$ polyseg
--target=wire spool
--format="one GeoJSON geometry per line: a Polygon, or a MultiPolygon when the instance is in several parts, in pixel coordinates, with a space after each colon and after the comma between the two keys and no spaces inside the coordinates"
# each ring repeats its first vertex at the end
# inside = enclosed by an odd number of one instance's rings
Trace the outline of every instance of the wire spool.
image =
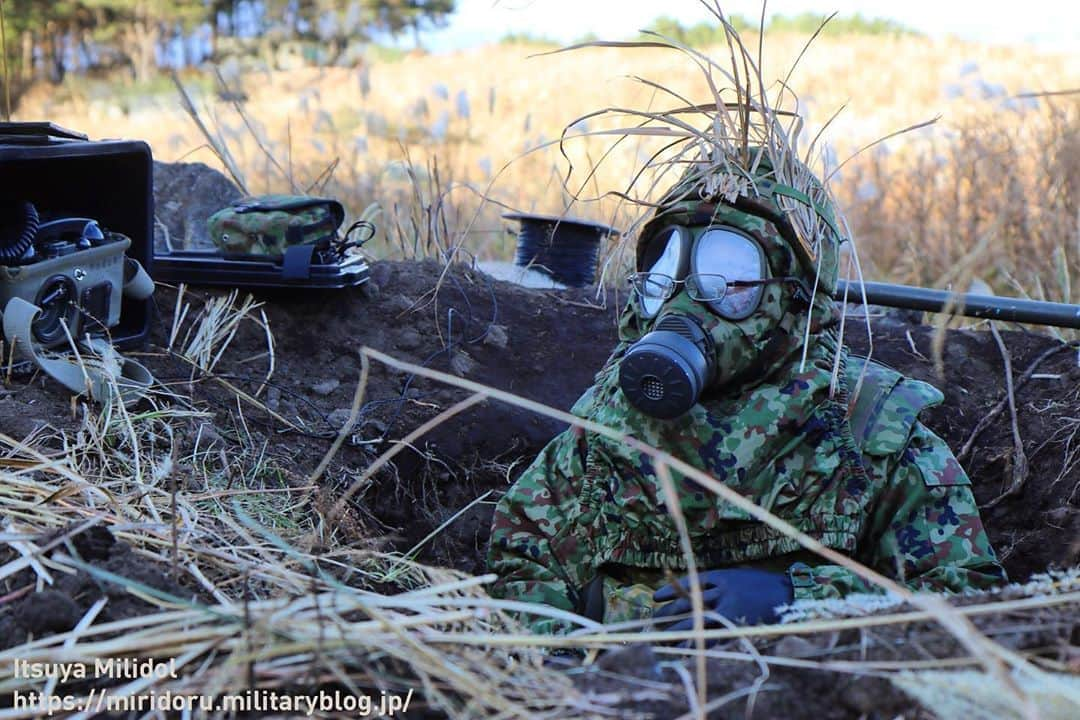
{"type": "Polygon", "coordinates": [[[519,221],[520,225],[515,262],[518,267],[528,267],[548,275],[557,282],[570,287],[584,287],[594,282],[600,242],[610,236],[616,236],[620,233],[615,229],[602,224],[568,218],[522,213],[508,213],[501,216],[506,219],[519,221]]]}

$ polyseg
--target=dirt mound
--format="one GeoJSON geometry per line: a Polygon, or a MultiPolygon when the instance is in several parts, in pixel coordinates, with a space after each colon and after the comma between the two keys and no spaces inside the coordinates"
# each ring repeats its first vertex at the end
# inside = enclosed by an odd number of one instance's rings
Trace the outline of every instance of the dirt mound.
{"type": "MultiPolygon", "coordinates": [[[[986,527],[1011,579],[1021,581],[1049,566],[1066,567],[1080,563],[1080,443],[1080,420],[1075,412],[1080,404],[1080,366],[1076,348],[1025,330],[999,333],[1011,362],[1017,418],[1016,427],[1026,460],[1018,462],[1006,391],[1004,357],[990,331],[949,330],[941,347],[940,367],[935,360],[936,331],[931,327],[880,323],[873,332],[874,358],[891,365],[907,375],[930,382],[945,393],[945,402],[924,414],[929,427],[948,441],[971,477],[986,527]],[[1026,462],[1026,468],[1014,475],[1016,463],[1026,462]],[[979,424],[996,411],[984,429],[979,424]],[[1023,482],[1010,493],[1015,479],[1023,482]],[[937,367],[944,369],[944,377],[939,376],[937,367]]],[[[868,348],[864,327],[853,327],[847,338],[852,348],[864,354],[868,348]]]]}
{"type": "MultiPolygon", "coordinates": [[[[303,297],[265,296],[265,310],[276,341],[276,366],[267,404],[283,416],[300,418],[310,434],[274,433],[271,445],[299,474],[314,466],[327,450],[327,442],[346,419],[358,377],[359,349],[365,345],[402,359],[565,409],[583,392],[616,343],[615,310],[596,307],[590,291],[530,291],[458,266],[443,277],[441,265],[430,263],[376,263],[371,287],[303,297]]],[[[1080,442],[1073,442],[1080,402],[1076,352],[1047,336],[1019,331],[1002,332],[1016,381],[1041,356],[1035,374],[1015,390],[1019,426],[1028,462],[1026,480],[1019,490],[983,511],[992,537],[1013,579],[1026,579],[1032,572],[1077,562],[1078,496],[1080,442]]],[[[398,551],[410,549],[488,490],[492,502],[514,476],[562,426],[557,422],[497,401],[488,401],[425,433],[395,458],[393,471],[381,474],[362,495],[360,507],[369,520],[366,530],[380,529],[398,551]]],[[[946,401],[927,414],[926,422],[959,452],[980,420],[1005,397],[1003,358],[989,332],[948,331],[940,359],[945,378],[937,377],[934,328],[906,323],[889,314],[875,323],[873,357],[911,376],[931,382],[945,391],[946,401]]],[[[348,482],[378,453],[469,393],[373,363],[355,432],[326,477],[348,482]]],[[[964,459],[980,503],[989,504],[1011,485],[1013,440],[1008,410],[976,437],[964,459]]],[[[426,545],[419,560],[480,572],[492,505],[476,504],[426,545]]],[[[250,327],[234,341],[231,357],[250,357],[266,347],[262,331],[250,327]]],[[[262,378],[241,364],[223,365],[217,371],[253,390],[262,378]]],[[[868,352],[865,327],[854,321],[847,326],[847,341],[856,352],[868,352]]],[[[206,387],[208,402],[235,405],[235,396],[206,387]]],[[[158,301],[168,308],[167,294],[158,301]]]]}
{"type": "MultiPolygon", "coordinates": [[[[341,292],[268,293],[258,297],[274,340],[273,371],[268,381],[266,331],[255,322],[242,323],[212,377],[191,384],[192,365],[161,349],[167,345],[176,298],[173,289],[161,288],[156,297],[159,318],[144,360],[161,382],[191,394],[193,406],[215,413],[214,423],[194,422],[187,431],[185,451],[211,442],[230,455],[265,444],[265,459],[278,473],[267,482],[298,482],[316,467],[349,414],[360,371],[360,348],[367,346],[399,358],[566,410],[588,385],[616,342],[615,309],[596,307],[591,290],[536,291],[501,282],[459,265],[444,274],[441,265],[430,262],[375,262],[370,284],[341,292]],[[263,407],[237,403],[236,389],[259,396],[263,407]]],[[[487,491],[492,491],[424,545],[418,560],[480,572],[492,503],[518,472],[562,426],[557,422],[491,399],[416,438],[355,497],[356,519],[366,542],[376,535],[398,550],[408,550],[487,491]]],[[[1012,578],[1021,580],[1046,566],[1076,563],[1080,475],[1080,388],[1076,352],[1045,335],[1011,330],[1001,333],[1012,362],[1019,429],[1028,463],[1025,483],[1016,492],[984,511],[984,520],[1012,578]],[[1020,382],[1037,358],[1042,358],[1031,378],[1020,382]]],[[[940,359],[945,378],[936,375],[935,330],[887,316],[874,322],[873,357],[911,376],[943,388],[947,400],[926,415],[927,424],[959,452],[977,424],[1005,396],[1003,358],[989,332],[948,330],[940,359]]],[[[324,475],[329,497],[357,479],[373,458],[470,393],[373,362],[355,428],[324,475]]],[[[5,433],[22,438],[45,424],[70,430],[77,426],[64,392],[37,375],[30,384],[16,376],[0,400],[5,433]]],[[[963,460],[984,507],[1012,484],[1013,433],[1007,409],[976,437],[963,460]]],[[[849,322],[845,339],[856,352],[867,353],[866,331],[860,322],[849,322]]],[[[209,300],[223,293],[199,289],[196,294],[209,300]]]]}
{"type": "MultiPolygon", "coordinates": [[[[71,630],[99,599],[108,599],[97,616],[99,624],[141,615],[156,609],[154,605],[129,593],[127,588],[85,571],[69,574],[56,572],[52,586],[42,591],[33,592],[36,582],[34,570],[26,568],[6,579],[6,585],[0,592],[0,649],[17,646],[29,639],[71,630]]],[[[96,568],[121,578],[179,597],[191,596],[191,592],[185,590],[169,576],[167,568],[157,566],[134,553],[127,544],[117,541],[109,530],[99,525],[80,532],[75,528],[66,528],[38,542],[43,547],[56,546],[53,551],[65,552],[96,568]],[[52,543],[72,533],[68,543],[52,543]]]]}
{"type": "MultiPolygon", "coordinates": [[[[709,718],[811,718],[815,719],[969,717],[974,715],[970,707],[959,713],[954,708],[934,708],[934,714],[925,712],[884,674],[875,676],[874,670],[907,666],[913,670],[930,658],[960,658],[966,654],[960,642],[932,620],[871,627],[853,627],[858,622],[849,622],[832,632],[756,639],[751,644],[743,640],[722,640],[711,647],[706,667],[710,702],[715,704],[709,718]]],[[[561,659],[567,667],[576,667],[575,682],[591,692],[618,698],[617,707],[625,713],[645,711],[653,717],[675,717],[691,712],[687,691],[672,661],[678,650],[661,646],[634,645],[608,652],[591,666],[579,667],[573,659],[561,659]]],[[[1040,609],[1015,606],[1006,611],[972,613],[967,616],[978,631],[1003,647],[1055,660],[1068,656],[1067,648],[1076,642],[1075,604],[1040,609]]],[[[1001,692],[985,680],[976,692],[985,699],[1001,692]]],[[[975,602],[969,599],[956,602],[962,608],[975,602]]],[[[1045,714],[1049,717],[1072,717],[1067,713],[1063,715],[1045,714]]],[[[694,671],[693,661],[682,667],[694,671]]]]}
{"type": "MultiPolygon", "coordinates": [[[[348,416],[360,373],[360,349],[367,346],[411,363],[446,372],[566,409],[589,383],[614,342],[614,314],[594,306],[587,291],[536,292],[491,279],[477,272],[458,267],[440,281],[442,267],[433,263],[375,263],[370,284],[350,290],[289,295],[273,293],[262,296],[267,322],[274,336],[274,371],[262,394],[266,411],[247,406],[242,409],[250,444],[267,443],[267,456],[288,476],[299,480],[317,466],[348,416]],[[294,425],[283,433],[281,418],[294,425]]],[[[561,423],[491,400],[468,410],[416,439],[356,497],[354,518],[365,543],[382,536],[397,550],[408,550],[487,490],[502,491],[513,466],[535,454],[562,427],[561,423]]],[[[374,458],[441,411],[466,397],[467,393],[373,362],[355,428],[324,475],[330,497],[354,481],[374,458]]],[[[490,520],[490,505],[476,505],[426,547],[419,559],[479,573],[490,520]]],[[[265,381],[266,339],[263,329],[251,323],[241,328],[214,376],[253,394],[265,381]]],[[[197,404],[218,414],[214,426],[225,450],[234,450],[239,412],[234,390],[205,380],[193,391],[197,404]]],[[[147,357],[160,381],[183,384],[191,375],[191,367],[173,357],[147,357]]],[[[165,289],[156,296],[163,322],[153,337],[162,346],[176,295],[165,289]]],[[[189,435],[189,450],[200,430],[193,426],[189,435]]]]}
{"type": "MultiPolygon", "coordinates": [[[[178,428],[177,480],[194,482],[200,463],[220,461],[230,487],[255,489],[305,485],[349,417],[360,373],[362,346],[566,410],[588,385],[616,342],[616,309],[595,306],[591,291],[529,291],[457,265],[445,271],[434,262],[378,262],[366,287],[331,292],[262,294],[211,373],[196,372],[177,352],[184,347],[184,321],[169,350],[178,292],[162,287],[157,294],[158,320],[143,360],[184,406],[207,413],[178,428]],[[262,317],[275,339],[270,353],[262,317]],[[237,390],[258,400],[239,400],[237,390]]],[[[944,389],[946,401],[926,415],[926,422],[959,452],[983,418],[994,418],[972,440],[964,458],[992,540],[1013,580],[1024,580],[1034,572],[1080,562],[1080,438],[1080,375],[1075,348],[1043,335],[1020,331],[1001,332],[1013,370],[1018,430],[1026,457],[1026,473],[1015,475],[1014,433],[1008,410],[991,414],[1005,396],[1003,355],[989,332],[948,331],[939,344],[933,329],[887,315],[874,320],[873,358],[944,389]],[[1018,476],[1024,482],[999,500],[1018,476]]],[[[325,510],[348,488],[360,485],[339,528],[342,543],[413,552],[424,563],[482,573],[493,504],[524,465],[562,428],[560,423],[491,399],[413,438],[409,434],[470,394],[373,361],[355,425],[320,479],[313,506],[325,510]],[[364,473],[376,456],[407,441],[406,447],[384,469],[365,480],[364,473]]],[[[106,589],[84,574],[66,576],[43,593],[24,588],[34,580],[26,569],[0,588],[0,627],[8,644],[69,628],[106,589]]],[[[785,692],[760,695],[757,716],[788,715],[794,698],[821,695],[813,712],[824,717],[847,717],[876,710],[880,717],[912,705],[882,680],[836,682],[835,675],[779,667],[768,681],[785,692]]],[[[4,434],[48,444],[51,430],[76,431],[80,424],[64,391],[40,376],[16,373],[0,397],[0,420],[4,434]]],[[[179,596],[194,592],[95,528],[78,550],[88,562],[179,596]]],[[[656,658],[614,655],[609,662],[616,687],[635,686],[622,675],[641,675],[655,685],[660,716],[679,703],[680,683],[656,673],[656,658]]],[[[755,665],[713,662],[713,690],[747,688],[755,682],[755,665]]],[[[107,607],[113,619],[146,610],[141,601],[116,590],[107,607]]],[[[222,299],[226,293],[200,289],[180,297],[194,315],[203,302],[222,299]]],[[[858,353],[869,349],[864,327],[851,321],[846,340],[858,353]]],[[[859,636],[835,638],[841,647],[860,647],[859,636]]],[[[603,693],[605,683],[592,677],[587,689],[603,693]]]]}

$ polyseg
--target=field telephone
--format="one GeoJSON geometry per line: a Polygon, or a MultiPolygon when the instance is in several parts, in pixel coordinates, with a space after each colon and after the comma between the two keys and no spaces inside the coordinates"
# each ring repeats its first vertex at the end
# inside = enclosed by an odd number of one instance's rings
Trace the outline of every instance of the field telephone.
{"type": "Polygon", "coordinates": [[[154,284],[138,261],[125,255],[132,242],[127,236],[105,229],[94,219],[83,217],[59,217],[46,220],[32,201],[0,201],[0,310],[5,342],[13,343],[16,351],[75,393],[88,392],[93,399],[105,401],[117,390],[125,401],[141,396],[153,378],[140,363],[120,357],[109,340],[109,331],[119,324],[123,297],[145,300],[153,294],[154,284]],[[98,363],[77,362],[47,352],[71,347],[91,350],[102,362],[98,363]]]}

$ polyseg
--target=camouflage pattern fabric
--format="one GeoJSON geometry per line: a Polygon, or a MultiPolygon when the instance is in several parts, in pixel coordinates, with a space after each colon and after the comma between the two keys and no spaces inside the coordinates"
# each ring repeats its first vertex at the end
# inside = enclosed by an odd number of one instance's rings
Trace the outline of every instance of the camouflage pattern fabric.
{"type": "Polygon", "coordinates": [[[209,236],[223,254],[281,257],[289,246],[307,244],[326,244],[333,239],[344,220],[344,209],[338,201],[332,199],[285,195],[266,195],[241,199],[211,216],[208,220],[209,236]]]}
{"type": "MultiPolygon", "coordinates": [[[[776,224],[782,236],[789,242],[807,279],[813,284],[816,278],[818,287],[825,293],[831,295],[837,286],[841,232],[832,207],[826,200],[827,193],[815,178],[809,182],[809,194],[779,182],[769,161],[760,148],[752,148],[756,170],[753,184],[748,188],[753,195],[726,199],[705,189],[715,184],[709,182],[710,169],[690,165],[678,183],[666,192],[659,203],[661,209],[643,230],[641,237],[646,238],[663,224],[679,224],[687,217],[709,212],[718,204],[725,203],[767,218],[776,224]],[[808,210],[816,221],[817,231],[812,239],[787,220],[789,210],[797,204],[808,210]]],[[[746,171],[738,171],[736,175],[746,175],[746,171]]],[[[642,248],[639,244],[639,261],[642,248]]]]}
{"type": "MultiPolygon", "coordinates": [[[[818,293],[809,317],[805,308],[792,312],[796,288],[789,285],[766,286],[759,309],[747,318],[736,322],[725,320],[705,310],[684,292],[677,293],[666,304],[654,321],[644,321],[633,298],[620,319],[620,344],[607,364],[614,364],[630,344],[644,335],[664,314],[677,313],[691,316],[711,338],[717,350],[718,383],[723,383],[726,390],[750,383],[761,382],[762,378],[776,374],[796,354],[800,354],[807,322],[819,325],[835,320],[835,310],[827,293],[818,293]]],[[[778,276],[798,276],[806,274],[798,258],[775,225],[765,218],[725,205],[697,203],[685,213],[665,213],[665,219],[686,223],[695,242],[709,225],[730,225],[748,232],[762,246],[771,271],[778,276]]],[[[659,230],[670,223],[650,223],[646,230],[659,230]]]]}
{"type": "MultiPolygon", "coordinates": [[[[785,383],[760,385],[740,397],[701,402],[686,417],[664,423],[640,415],[621,397],[613,364],[603,369],[595,386],[576,405],[573,413],[602,423],[681,457],[820,541],[917,590],[954,592],[997,585],[1006,579],[984,532],[968,479],[944,442],[915,419],[920,410],[937,399],[914,388],[886,399],[862,448],[855,448],[844,403],[828,399],[829,357],[823,342],[804,373],[793,372],[785,383]]],[[[492,594],[582,612],[582,588],[599,576],[605,585],[605,623],[647,617],[652,613],[651,593],[667,582],[664,571],[685,572],[685,562],[650,458],[620,443],[573,427],[552,440],[497,505],[488,568],[500,575],[492,594]]],[[[761,524],[672,470],[700,569],[745,564],[791,571],[796,599],[838,597],[877,590],[843,567],[821,563],[792,540],[761,524]]],[[[531,623],[538,633],[565,629],[561,622],[541,619],[531,623]]],[[[855,384],[860,362],[849,362],[843,384],[855,384]]]]}
{"type": "MultiPolygon", "coordinates": [[[[943,399],[935,388],[847,354],[835,335],[836,311],[827,295],[818,295],[810,312],[793,301],[791,286],[773,284],[765,291],[760,308],[744,321],[725,321],[707,312],[681,292],[669,299],[657,319],[669,311],[692,315],[714,339],[722,381],[680,418],[661,421],[638,412],[625,398],[618,383],[618,362],[632,343],[651,328],[632,299],[620,321],[620,344],[571,412],[686,461],[807,534],[914,589],[955,592],[995,585],[1006,579],[981,524],[968,479],[944,442],[918,421],[919,412],[943,399]],[[805,366],[800,363],[807,322],[811,325],[805,366]],[[832,388],[836,356],[841,370],[832,388]]],[[[487,564],[499,577],[492,590],[496,596],[540,603],[613,622],[651,616],[653,591],[685,571],[685,561],[652,459],[627,443],[572,427],[552,440],[498,502],[487,564]],[[603,587],[603,612],[596,611],[592,591],[598,582],[603,587]]],[[[845,568],[825,564],[792,540],[671,470],[699,570],[746,565],[790,573],[797,599],[834,597],[875,590],[845,568]]],[[[773,274],[799,272],[800,262],[771,220],[720,204],[699,225],[728,223],[752,234],[764,248],[773,274]]],[[[536,632],[557,632],[569,627],[563,622],[529,615],[528,621],[536,632]]]]}

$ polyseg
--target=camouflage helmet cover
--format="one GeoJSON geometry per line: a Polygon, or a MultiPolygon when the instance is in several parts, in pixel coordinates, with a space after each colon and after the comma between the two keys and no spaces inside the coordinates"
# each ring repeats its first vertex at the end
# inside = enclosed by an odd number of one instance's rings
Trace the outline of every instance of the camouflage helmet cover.
{"type": "Polygon", "coordinates": [[[776,173],[764,153],[757,157],[753,173],[740,169],[735,172],[718,170],[703,162],[692,164],[674,186],[664,193],[653,216],[639,234],[636,250],[637,269],[641,269],[648,242],[654,234],[680,217],[687,217],[689,224],[707,224],[709,206],[718,201],[748,213],[763,217],[773,223],[797,257],[802,274],[810,288],[831,295],[837,288],[841,234],[831,200],[821,182],[799,163],[805,191],[777,181],[776,173]]]}

